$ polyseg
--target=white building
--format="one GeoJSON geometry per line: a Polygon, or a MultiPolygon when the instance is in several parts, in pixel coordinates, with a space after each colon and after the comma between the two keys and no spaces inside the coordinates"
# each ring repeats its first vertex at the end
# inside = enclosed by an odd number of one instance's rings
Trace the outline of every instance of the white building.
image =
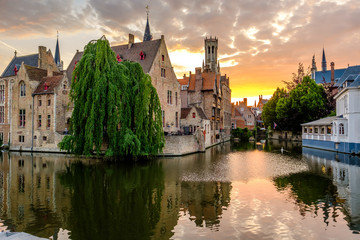
{"type": "Polygon", "coordinates": [[[360,153],[360,66],[356,66],[359,70],[358,74],[348,74],[348,76],[341,76],[345,79],[336,83],[339,87],[339,92],[335,95],[336,103],[336,116],[317,120],[309,123],[302,124],[302,129],[303,146],[323,149],[347,153],[360,153]]]}

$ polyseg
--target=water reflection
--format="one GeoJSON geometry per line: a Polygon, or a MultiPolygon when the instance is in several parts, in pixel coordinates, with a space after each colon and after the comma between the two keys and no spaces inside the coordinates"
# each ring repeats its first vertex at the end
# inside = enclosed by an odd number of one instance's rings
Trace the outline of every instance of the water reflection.
{"type": "Polygon", "coordinates": [[[360,184],[359,159],[327,152],[305,149],[303,155],[299,155],[299,143],[273,142],[261,145],[254,143],[240,145],[222,144],[208,150],[204,153],[185,156],[180,158],[162,158],[143,164],[130,164],[106,162],[94,159],[68,157],[63,155],[5,153],[0,160],[0,230],[22,231],[41,237],[67,235],[72,239],[283,239],[317,239],[338,238],[351,239],[351,232],[359,230],[360,208],[359,188],[360,184]]]}

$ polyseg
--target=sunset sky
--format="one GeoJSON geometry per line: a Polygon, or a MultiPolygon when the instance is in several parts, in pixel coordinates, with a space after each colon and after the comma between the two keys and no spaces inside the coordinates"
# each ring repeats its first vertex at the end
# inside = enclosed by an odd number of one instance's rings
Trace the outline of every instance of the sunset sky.
{"type": "Polygon", "coordinates": [[[54,55],[57,29],[59,33],[61,56],[66,69],[77,49],[82,50],[89,41],[105,35],[112,45],[126,43],[128,39],[128,33],[133,33],[136,37],[136,41],[141,41],[146,23],[146,4],[150,9],[150,27],[154,39],[158,39],[163,34],[169,50],[171,60],[178,77],[190,71],[194,72],[194,68],[202,65],[204,38],[208,36],[216,36],[219,40],[220,71],[230,77],[233,101],[246,97],[250,98],[250,104],[257,95],[270,96],[277,86],[282,86],[282,81],[291,79],[292,72],[296,72],[299,61],[307,68],[311,63],[312,55],[315,54],[318,70],[321,66],[321,53],[324,46],[329,69],[330,61],[335,61],[335,68],[343,68],[349,65],[360,65],[360,5],[358,0],[308,0],[260,0],[256,1],[250,0],[150,0],[133,0],[129,1],[113,0],[31,0],[0,0],[0,72],[2,73],[12,58],[16,49],[19,55],[37,53],[39,44],[48,47],[54,55]]]}

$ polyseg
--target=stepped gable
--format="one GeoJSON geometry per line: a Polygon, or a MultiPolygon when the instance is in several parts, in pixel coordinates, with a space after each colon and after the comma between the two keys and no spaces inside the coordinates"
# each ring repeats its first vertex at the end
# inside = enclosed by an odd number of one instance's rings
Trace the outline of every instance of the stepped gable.
{"type": "Polygon", "coordinates": [[[14,76],[15,74],[14,69],[16,65],[18,70],[19,69],[23,61],[26,65],[30,66],[37,67],[38,65],[39,54],[35,53],[37,54],[34,54],[23,56],[18,57],[16,56],[13,58],[5,69],[1,76],[1,77],[14,76]]]}
{"type": "Polygon", "coordinates": [[[62,75],[56,75],[58,76],[47,77],[43,77],[40,83],[34,92],[34,94],[50,94],[54,93],[54,89],[60,84],[64,76],[62,75]],[[45,86],[46,83],[47,89],[45,86]]]}
{"type": "Polygon", "coordinates": [[[352,67],[348,67],[337,82],[336,82],[335,86],[339,87],[342,86],[342,85],[346,80],[349,76],[354,74],[356,75],[360,74],[360,66],[350,66],[352,67]]]}
{"type": "MultiPolygon", "coordinates": [[[[126,60],[140,63],[145,73],[149,73],[150,70],[155,58],[161,43],[161,39],[156,40],[148,41],[130,44],[132,45],[129,49],[129,44],[118,45],[110,48],[115,52],[115,56],[119,55],[122,60],[126,60]],[[140,52],[144,52],[145,56],[144,60],[140,60],[140,52]]],[[[67,68],[67,75],[70,80],[72,79],[72,74],[74,70],[75,66],[75,62],[79,62],[82,58],[83,52],[77,52],[67,68]]]]}

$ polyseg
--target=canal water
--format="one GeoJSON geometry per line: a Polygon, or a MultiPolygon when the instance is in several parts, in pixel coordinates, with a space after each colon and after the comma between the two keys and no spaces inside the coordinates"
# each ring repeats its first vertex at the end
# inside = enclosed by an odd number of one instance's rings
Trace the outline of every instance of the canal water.
{"type": "Polygon", "coordinates": [[[3,153],[0,162],[0,231],[23,232],[39,237],[57,239],[234,239],[360,239],[360,161],[358,157],[305,148],[298,144],[283,142],[273,142],[268,144],[253,143],[232,145],[227,143],[209,149],[204,153],[172,158],[160,158],[147,163],[138,163],[134,164],[107,162],[98,159],[76,158],[63,155],[47,154],[3,153]]]}

